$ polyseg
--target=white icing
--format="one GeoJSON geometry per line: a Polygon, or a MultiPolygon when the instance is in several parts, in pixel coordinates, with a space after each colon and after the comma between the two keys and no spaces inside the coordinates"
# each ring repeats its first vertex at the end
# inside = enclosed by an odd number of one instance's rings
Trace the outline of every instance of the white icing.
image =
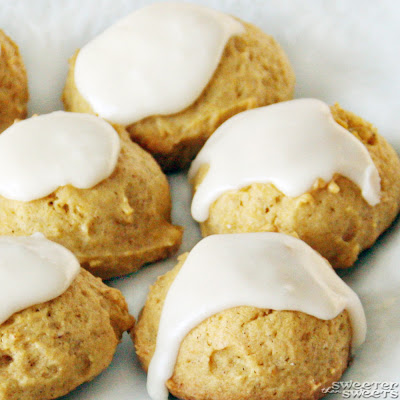
{"type": "Polygon", "coordinates": [[[365,146],[348,131],[334,120],[328,105],[318,99],[297,99],[243,112],[233,117],[220,126],[206,143],[193,162],[188,175],[192,179],[202,165],[209,165],[209,169],[204,179],[197,189],[192,202],[192,217],[201,223],[208,219],[210,205],[224,193],[230,190],[236,190],[255,183],[272,183],[287,196],[296,197],[310,190],[314,182],[320,177],[328,183],[336,173],[348,178],[360,187],[364,198],[372,207],[380,202],[380,179],[379,174],[365,146]]]}
{"type": "Polygon", "coordinates": [[[15,313],[30,307],[56,298],[66,291],[80,271],[79,262],[71,252],[62,246],[46,239],[42,234],[35,234],[29,237],[18,237],[0,236],[0,325],[15,313]]]}
{"type": "Polygon", "coordinates": [[[263,309],[300,311],[323,320],[333,319],[346,309],[350,317],[353,331],[352,346],[356,347],[364,343],[366,332],[366,320],[362,305],[358,297],[337,275],[326,260],[304,242],[293,237],[278,233],[244,233],[246,234],[212,235],[202,240],[191,251],[167,293],[160,320],[155,353],[149,365],[147,387],[150,397],[154,400],[165,400],[169,396],[165,383],[172,375],[181,342],[189,332],[207,318],[224,310],[239,306],[251,306],[263,309]]]}
{"type": "Polygon", "coordinates": [[[75,67],[75,86],[97,114],[112,122],[127,125],[152,115],[167,115],[181,111],[192,104],[200,95],[210,80],[220,61],[225,45],[231,36],[243,32],[243,26],[233,18],[220,12],[198,5],[186,3],[164,2],[151,5],[134,12],[112,26],[81,49],[77,57],[75,67]]]}
{"type": "Polygon", "coordinates": [[[110,176],[116,165],[120,150],[120,139],[113,127],[103,120],[91,115],[59,111],[39,116],[15,123],[0,135],[0,172],[0,195],[9,199],[24,201],[30,201],[47,196],[59,187],[69,184],[82,189],[90,188],[110,176]]]}

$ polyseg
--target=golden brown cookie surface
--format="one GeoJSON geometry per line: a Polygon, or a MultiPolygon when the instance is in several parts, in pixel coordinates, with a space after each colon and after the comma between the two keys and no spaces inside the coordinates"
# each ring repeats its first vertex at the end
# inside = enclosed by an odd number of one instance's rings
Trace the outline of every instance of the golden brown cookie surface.
{"type": "Polygon", "coordinates": [[[168,181],[151,155],[132,142],[124,130],[120,128],[121,152],[116,168],[111,176],[90,189],[78,189],[70,185],[61,187],[50,195],[40,199],[28,202],[10,200],[0,196],[0,235],[28,235],[38,232],[43,233],[47,238],[64,246],[73,252],[78,258],[82,266],[97,276],[105,278],[127,274],[140,268],[143,264],[165,258],[177,250],[181,242],[182,229],[170,223],[171,204],[168,181]]]}
{"type": "Polygon", "coordinates": [[[15,119],[22,119],[26,117],[27,111],[28,93],[27,74],[20,54],[17,45],[0,29],[0,116],[0,133],[13,123],[15,119]]]}
{"type": "MultiPolygon", "coordinates": [[[[370,123],[336,105],[330,108],[335,120],[363,142],[376,166],[381,177],[381,202],[372,208],[364,199],[357,185],[348,179],[338,175],[329,183],[317,182],[310,192],[296,198],[286,196],[271,184],[253,184],[240,190],[227,192],[218,198],[210,208],[209,218],[201,226],[203,236],[219,233],[258,232],[265,231],[280,232],[293,235],[305,241],[326,258],[336,268],[345,268],[353,265],[361,251],[372,246],[378,237],[391,223],[399,212],[400,198],[400,161],[394,150],[370,123]]],[[[193,181],[196,188],[207,172],[203,167],[193,181]]]]}
{"type": "MultiPolygon", "coordinates": [[[[191,106],[176,114],[165,116],[151,116],[126,127],[132,139],[153,154],[164,170],[169,171],[187,167],[208,138],[225,120],[238,113],[245,110],[277,102],[291,99],[293,94],[295,77],[286,55],[274,39],[251,24],[243,23],[247,30],[242,34],[231,38],[227,44],[219,65],[213,77],[199,98],[191,106]]],[[[92,109],[76,88],[74,76],[75,55],[70,62],[70,68],[63,96],[65,109],[71,111],[93,113],[92,109]]]]}
{"type": "Polygon", "coordinates": [[[9,400],[48,400],[64,395],[79,385],[94,378],[109,365],[123,333],[133,326],[134,320],[129,314],[125,300],[119,291],[108,287],[82,268],[80,273],[66,292],[60,296],[48,302],[31,307],[15,314],[0,326],[0,399],[9,400]]]}
{"type": "MultiPolygon", "coordinates": [[[[194,400],[225,400],[314,399],[322,397],[321,389],[338,380],[348,365],[352,332],[348,315],[345,311],[332,320],[324,321],[300,312],[265,310],[243,306],[223,311],[206,320],[190,332],[182,342],[176,363],[174,373],[167,383],[168,390],[178,398],[194,400]]],[[[182,256],[178,265],[171,271],[160,277],[151,289],[145,306],[133,333],[137,353],[142,366],[146,371],[155,350],[157,331],[164,300],[171,285],[186,257],[182,256]]]]}

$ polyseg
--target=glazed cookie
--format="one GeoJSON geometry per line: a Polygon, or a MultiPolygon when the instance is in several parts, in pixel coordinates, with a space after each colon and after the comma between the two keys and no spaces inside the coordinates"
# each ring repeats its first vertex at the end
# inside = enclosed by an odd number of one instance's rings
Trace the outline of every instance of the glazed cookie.
{"type": "Polygon", "coordinates": [[[20,54],[17,45],[0,29],[0,133],[9,126],[17,119],[22,119],[26,117],[27,111],[28,93],[27,74],[20,54]]]}
{"type": "Polygon", "coordinates": [[[108,287],[88,272],[79,267],[79,263],[71,252],[59,245],[46,240],[41,234],[30,237],[0,237],[1,262],[0,267],[1,280],[0,343],[0,398],[10,400],[49,400],[64,395],[83,383],[92,379],[105,369],[110,363],[123,333],[132,328],[134,320],[129,314],[125,300],[119,291],[108,287]]]}
{"type": "Polygon", "coordinates": [[[113,129],[109,124],[97,117],[85,114],[69,113],[59,111],[16,123],[0,136],[0,168],[7,168],[8,174],[0,178],[0,235],[28,235],[38,231],[44,233],[48,238],[65,246],[77,256],[82,266],[100,278],[108,278],[134,272],[146,263],[165,258],[177,250],[181,242],[182,229],[170,224],[171,201],[167,179],[151,155],[130,140],[126,132],[121,128],[113,129]]]}
{"type": "Polygon", "coordinates": [[[166,389],[177,398],[195,400],[244,400],[317,399],[323,396],[322,389],[339,380],[348,363],[351,350],[363,342],[365,334],[365,316],[357,296],[334,272],[326,261],[302,241],[286,235],[274,233],[251,233],[211,236],[198,243],[190,253],[182,256],[174,269],[158,279],[152,287],[133,334],[138,357],[143,367],[148,373],[147,385],[150,396],[153,400],[167,399],[166,389]]]}
{"type": "Polygon", "coordinates": [[[89,43],[72,58],[63,97],[66,110],[97,114],[112,122],[124,125],[133,140],[149,151],[166,171],[186,168],[208,138],[220,124],[233,115],[248,109],[290,99],[293,94],[295,77],[286,55],[276,41],[256,27],[216,11],[196,5],[184,3],[159,3],[135,12],[89,43]],[[171,26],[180,28],[171,30],[171,26]]]}
{"type": "Polygon", "coordinates": [[[200,222],[203,236],[220,233],[270,231],[287,233],[302,239],[329,260],[334,268],[346,268],[353,265],[361,251],[372,246],[380,234],[387,229],[398,213],[400,201],[400,161],[394,150],[370,123],[336,105],[329,107],[320,101],[312,99],[299,99],[245,112],[234,117],[223,125],[207,143],[193,164],[190,173],[195,192],[192,207],[192,216],[200,222]],[[238,140],[242,131],[246,132],[245,141],[238,140]]]}

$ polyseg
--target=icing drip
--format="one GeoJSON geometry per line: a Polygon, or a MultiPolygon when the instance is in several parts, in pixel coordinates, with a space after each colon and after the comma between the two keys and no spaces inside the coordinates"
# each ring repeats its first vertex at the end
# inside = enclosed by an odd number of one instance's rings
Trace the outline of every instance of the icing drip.
{"type": "Polygon", "coordinates": [[[169,396],[165,383],[172,376],[178,352],[182,341],[189,332],[207,318],[221,311],[238,306],[251,306],[264,309],[299,311],[324,320],[333,319],[346,309],[349,314],[353,330],[352,346],[357,347],[363,343],[366,333],[366,321],[362,305],[358,297],[337,275],[326,260],[304,242],[293,237],[278,233],[247,233],[243,234],[213,235],[202,240],[191,251],[169,290],[164,303],[158,330],[156,349],[149,366],[147,386],[150,397],[154,400],[165,400],[169,396]]]}
{"type": "Polygon", "coordinates": [[[66,291],[80,271],[80,265],[77,259],[69,250],[58,244],[48,240],[41,234],[35,234],[29,237],[18,237],[0,236],[0,324],[4,323],[13,314],[27,308],[56,298],[66,291]]]}
{"type": "Polygon", "coordinates": [[[192,204],[192,217],[201,223],[208,219],[210,205],[224,193],[230,190],[238,190],[254,183],[272,183],[283,193],[291,197],[297,197],[310,190],[315,181],[321,177],[326,183],[331,180],[336,172],[351,180],[361,188],[363,198],[372,206],[380,202],[380,179],[379,174],[365,146],[355,137],[333,119],[328,105],[316,99],[297,99],[243,112],[233,117],[220,126],[206,143],[194,161],[189,172],[192,179],[202,165],[209,165],[209,169],[204,179],[195,192],[192,204]]]}
{"type": "Polygon", "coordinates": [[[23,201],[30,201],[44,197],[50,194],[59,187],[69,184],[81,189],[91,188],[111,175],[116,165],[120,150],[120,139],[113,127],[103,120],[91,115],[59,111],[53,113],[35,117],[16,123],[3,132],[0,137],[0,171],[8,171],[0,175],[0,195],[9,199],[23,201]]]}
{"type": "Polygon", "coordinates": [[[243,26],[233,18],[220,12],[198,5],[187,3],[162,2],[154,4],[134,12],[112,26],[81,49],[76,60],[74,77],[77,89],[90,105],[94,112],[112,122],[127,125],[152,115],[167,115],[181,111],[192,104],[200,95],[210,80],[219,63],[226,44],[231,36],[243,32],[243,26]]]}

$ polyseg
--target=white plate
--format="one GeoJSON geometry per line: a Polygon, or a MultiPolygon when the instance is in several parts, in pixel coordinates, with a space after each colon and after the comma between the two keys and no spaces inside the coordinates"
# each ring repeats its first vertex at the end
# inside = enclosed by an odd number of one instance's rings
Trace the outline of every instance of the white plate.
{"type": "MultiPolygon", "coordinates": [[[[359,0],[348,1],[258,0],[197,0],[200,4],[208,5],[238,16],[259,26],[277,38],[289,55],[297,76],[296,97],[317,97],[330,103],[337,101],[344,107],[375,123],[396,149],[400,151],[400,25],[399,21],[400,3],[388,0],[376,2],[359,0]]],[[[67,70],[67,61],[74,51],[119,18],[152,1],[116,0],[0,0],[0,25],[19,45],[28,70],[31,97],[30,113],[42,113],[63,108],[60,99],[67,70]]],[[[372,382],[400,382],[400,229],[397,222],[373,248],[364,254],[354,268],[342,274],[344,278],[358,293],[365,307],[369,327],[367,341],[357,353],[353,363],[343,377],[344,381],[372,382]]],[[[140,370],[131,341],[126,336],[119,348],[111,366],[95,380],[82,386],[62,399],[67,400],[107,400],[111,398],[122,400],[149,400],[145,387],[145,374],[140,370]]],[[[113,286],[122,289],[132,312],[136,317],[144,302],[148,287],[158,275],[171,268],[176,261],[172,259],[145,268],[137,274],[108,282],[113,286]]],[[[174,206],[173,218],[175,223],[185,226],[184,242],[179,252],[189,251],[200,237],[197,225],[189,218],[190,190],[184,173],[170,176],[174,206]]],[[[328,396],[330,400],[343,398],[338,394],[328,396]]]]}

